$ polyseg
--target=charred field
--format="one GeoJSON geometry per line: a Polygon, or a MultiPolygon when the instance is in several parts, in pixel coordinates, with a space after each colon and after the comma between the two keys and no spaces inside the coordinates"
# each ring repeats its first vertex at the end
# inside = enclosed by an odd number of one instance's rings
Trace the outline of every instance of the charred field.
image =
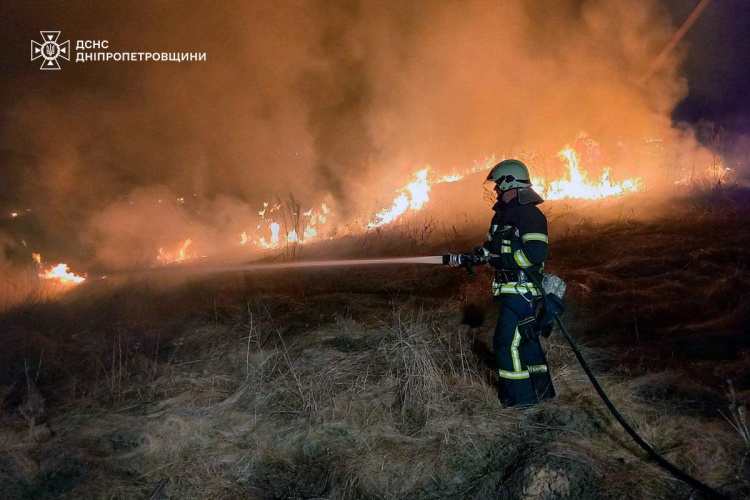
{"type": "MultiPolygon", "coordinates": [[[[176,274],[123,280],[115,285],[93,283],[52,300],[29,301],[0,315],[0,429],[0,486],[4,498],[689,498],[693,492],[649,461],[608,414],[559,333],[545,342],[559,396],[527,410],[503,408],[497,400],[489,356],[496,312],[489,295],[490,270],[481,268],[475,277],[439,266],[383,266],[223,274],[199,277],[176,274]]],[[[644,219],[622,215],[607,219],[550,214],[551,238],[549,269],[569,282],[565,320],[613,400],[647,441],[686,472],[736,498],[750,496],[750,439],[745,412],[750,390],[750,278],[747,272],[750,243],[750,207],[745,190],[727,190],[676,201],[669,212],[644,219]]],[[[418,247],[423,256],[457,250],[456,245],[482,240],[478,233],[456,234],[454,243],[393,239],[376,251],[388,256],[418,247]]]]}

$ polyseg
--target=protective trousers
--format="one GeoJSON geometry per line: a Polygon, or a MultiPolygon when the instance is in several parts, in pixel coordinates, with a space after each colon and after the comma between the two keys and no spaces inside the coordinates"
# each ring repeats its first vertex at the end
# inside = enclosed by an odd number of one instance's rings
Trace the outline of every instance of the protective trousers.
{"type": "Polygon", "coordinates": [[[499,377],[499,398],[505,406],[523,405],[532,405],[542,400],[554,397],[555,394],[545,354],[542,348],[538,335],[524,335],[524,321],[533,315],[538,298],[533,298],[529,292],[524,295],[518,294],[503,294],[500,303],[500,313],[493,339],[493,346],[497,361],[499,377]]]}

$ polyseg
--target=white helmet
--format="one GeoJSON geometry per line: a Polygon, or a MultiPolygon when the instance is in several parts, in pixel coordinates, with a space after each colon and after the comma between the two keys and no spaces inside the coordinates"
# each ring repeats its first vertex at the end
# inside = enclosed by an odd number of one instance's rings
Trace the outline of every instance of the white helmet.
{"type": "Polygon", "coordinates": [[[494,182],[502,192],[518,188],[518,197],[520,205],[529,203],[538,204],[543,202],[543,199],[531,188],[531,184],[529,171],[525,164],[518,160],[512,159],[502,161],[494,166],[490,172],[485,182],[494,182]]]}
{"type": "Polygon", "coordinates": [[[531,185],[528,168],[521,161],[512,159],[502,161],[494,166],[487,177],[486,182],[492,181],[498,185],[501,191],[506,191],[515,188],[520,188],[527,187],[531,185]]]}

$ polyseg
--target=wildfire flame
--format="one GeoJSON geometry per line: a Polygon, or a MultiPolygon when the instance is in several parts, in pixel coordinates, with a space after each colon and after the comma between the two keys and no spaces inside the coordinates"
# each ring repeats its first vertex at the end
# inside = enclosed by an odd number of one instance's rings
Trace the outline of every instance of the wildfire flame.
{"type": "Polygon", "coordinates": [[[628,179],[618,183],[613,183],[610,178],[610,168],[603,169],[601,177],[596,181],[592,181],[587,178],[587,173],[580,168],[580,157],[572,147],[566,146],[556,156],[567,163],[568,170],[567,177],[547,183],[542,179],[538,178],[532,179],[532,184],[540,187],[544,198],[550,200],[558,200],[570,198],[587,199],[599,199],[610,196],[618,196],[628,192],[637,191],[639,187],[639,179],[628,179]]]}
{"type": "Polygon", "coordinates": [[[273,248],[278,246],[279,240],[279,233],[280,227],[279,223],[275,222],[271,222],[269,225],[271,233],[270,238],[270,243],[265,237],[261,237],[257,240],[256,244],[263,248],[273,248]]]}
{"type": "Polygon", "coordinates": [[[390,208],[385,209],[375,214],[372,220],[367,224],[368,228],[376,228],[390,223],[401,217],[406,211],[410,209],[414,211],[422,210],[430,200],[429,196],[432,186],[443,183],[450,183],[460,181],[466,176],[463,174],[453,174],[443,176],[434,180],[429,179],[432,170],[428,167],[414,173],[412,181],[408,183],[402,188],[398,190],[399,195],[395,197],[390,208]]]}
{"type": "MultiPolygon", "coordinates": [[[[328,229],[331,218],[330,208],[324,202],[304,212],[297,207],[291,208],[280,201],[276,205],[265,201],[257,212],[261,219],[254,230],[239,232],[239,244],[244,247],[250,243],[261,249],[273,249],[288,245],[304,244],[322,239],[332,239],[334,234],[352,234],[351,226],[344,224],[328,229]]],[[[604,168],[599,178],[591,180],[581,162],[581,157],[574,147],[567,145],[556,155],[568,167],[562,178],[555,180],[536,178],[531,181],[546,200],[574,199],[599,199],[611,196],[617,196],[640,189],[640,179],[628,179],[618,182],[612,181],[610,169],[604,168]]],[[[363,226],[355,226],[354,231],[378,228],[397,221],[408,213],[422,210],[429,204],[432,187],[439,184],[460,182],[468,175],[488,170],[496,163],[497,159],[493,156],[482,162],[476,162],[472,167],[459,172],[437,176],[430,167],[425,167],[413,173],[405,185],[397,189],[390,206],[374,213],[363,226]]],[[[192,257],[186,254],[192,240],[187,238],[177,252],[171,253],[159,248],[158,261],[162,264],[181,262],[192,257]]],[[[575,141],[583,141],[589,153],[597,148],[598,144],[582,132],[575,141]]],[[[715,177],[725,177],[727,169],[722,166],[712,171],[715,177]]]]}
{"type": "Polygon", "coordinates": [[[409,209],[415,211],[422,210],[430,200],[429,196],[432,186],[444,183],[453,183],[464,179],[467,174],[472,174],[489,169],[496,163],[494,155],[482,163],[476,162],[473,167],[465,170],[461,173],[449,174],[430,181],[432,170],[428,167],[418,171],[413,176],[413,180],[397,191],[399,194],[394,199],[391,207],[376,213],[367,225],[368,228],[376,228],[391,223],[399,218],[409,209]]]}
{"type": "Polygon", "coordinates": [[[157,259],[160,264],[164,265],[182,262],[193,257],[187,255],[187,250],[193,241],[188,237],[180,246],[176,252],[170,252],[166,251],[162,248],[159,248],[157,259]]]}
{"type": "Polygon", "coordinates": [[[391,207],[380,212],[376,213],[372,221],[368,223],[368,228],[376,228],[392,222],[405,213],[407,209],[418,210],[422,209],[429,200],[429,192],[431,189],[431,184],[427,181],[427,176],[430,170],[428,167],[417,172],[414,176],[414,180],[401,189],[399,195],[394,199],[391,207]]]}
{"type": "Polygon", "coordinates": [[[54,281],[63,285],[76,285],[82,283],[86,280],[85,276],[80,276],[71,272],[67,264],[61,263],[48,267],[45,271],[42,261],[40,253],[33,253],[32,257],[39,269],[38,276],[43,279],[54,281]]]}
{"type": "MultiPolygon", "coordinates": [[[[258,212],[262,219],[266,223],[271,237],[261,236],[256,239],[252,240],[254,244],[261,248],[267,249],[279,247],[282,243],[291,244],[300,244],[314,240],[320,236],[319,230],[321,226],[326,224],[329,219],[330,209],[325,202],[321,203],[319,210],[312,209],[300,214],[299,222],[301,237],[299,235],[297,229],[293,229],[288,232],[282,237],[280,234],[281,224],[273,220],[266,216],[267,212],[269,214],[282,208],[280,204],[275,205],[269,209],[269,203],[263,202],[263,210],[258,212]]],[[[240,236],[242,245],[251,240],[244,231],[240,236]]],[[[261,230],[262,224],[256,225],[256,233],[261,230]]]]}

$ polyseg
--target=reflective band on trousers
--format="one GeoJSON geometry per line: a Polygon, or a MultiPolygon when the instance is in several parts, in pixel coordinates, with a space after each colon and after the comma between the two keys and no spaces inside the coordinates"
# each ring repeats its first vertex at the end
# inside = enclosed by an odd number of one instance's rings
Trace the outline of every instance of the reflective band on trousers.
{"type": "Polygon", "coordinates": [[[519,284],[514,282],[510,283],[499,283],[496,281],[492,281],[492,291],[494,296],[497,296],[501,294],[523,294],[530,293],[535,296],[539,296],[540,294],[534,286],[533,284],[519,284]]]}
{"type": "Polygon", "coordinates": [[[499,377],[513,379],[524,379],[529,377],[529,372],[526,370],[521,370],[521,365],[520,356],[518,350],[521,340],[521,336],[516,326],[514,335],[510,349],[513,366],[513,371],[498,370],[499,377]]]}
{"type": "Polygon", "coordinates": [[[540,241],[548,244],[548,236],[542,233],[525,233],[521,238],[523,243],[525,243],[528,241],[540,241]]]}
{"type": "Polygon", "coordinates": [[[529,378],[529,371],[513,372],[501,370],[497,370],[500,377],[508,379],[524,379],[529,378]]]}
{"type": "Polygon", "coordinates": [[[528,364],[527,369],[529,373],[544,373],[548,372],[548,366],[546,365],[529,365],[528,364]]]}
{"type": "Polygon", "coordinates": [[[514,371],[519,372],[521,371],[521,367],[520,356],[518,351],[518,347],[520,344],[521,336],[516,326],[511,347],[511,354],[513,363],[514,371]]]}

